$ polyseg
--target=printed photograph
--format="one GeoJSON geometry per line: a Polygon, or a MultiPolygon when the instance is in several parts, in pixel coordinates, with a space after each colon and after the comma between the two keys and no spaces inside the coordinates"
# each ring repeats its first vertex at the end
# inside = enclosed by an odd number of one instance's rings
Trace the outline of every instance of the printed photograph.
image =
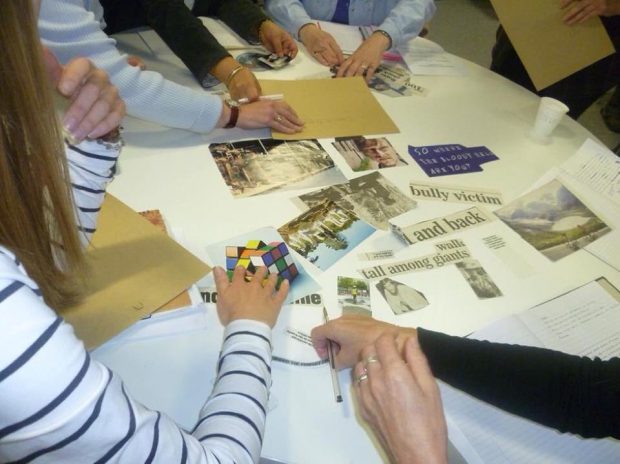
{"type": "Polygon", "coordinates": [[[352,170],[357,172],[361,171],[374,170],[408,165],[404,159],[399,155],[386,138],[366,138],[362,136],[356,136],[354,137],[337,137],[333,143],[334,148],[342,155],[352,170]]]}
{"type": "Polygon", "coordinates": [[[336,185],[299,196],[298,200],[309,208],[328,200],[332,201],[342,208],[353,212],[361,219],[367,222],[377,229],[389,230],[389,220],[415,208],[417,205],[416,201],[403,194],[397,187],[378,172],[375,172],[361,176],[346,183],[336,185]]]}
{"type": "Polygon", "coordinates": [[[479,299],[484,299],[493,298],[502,296],[502,293],[494,282],[478,261],[474,259],[467,259],[456,263],[456,266],[479,299]]]}
{"type": "Polygon", "coordinates": [[[246,52],[237,56],[237,61],[244,66],[250,69],[254,72],[273,69],[279,69],[287,65],[292,59],[288,56],[279,57],[277,54],[268,54],[257,52],[246,52]]]}
{"type": "Polygon", "coordinates": [[[330,201],[326,201],[315,206],[279,228],[278,231],[288,245],[320,269],[325,270],[347,254],[376,230],[353,213],[342,208],[330,201]]]}
{"type": "Polygon", "coordinates": [[[381,64],[376,70],[368,85],[372,89],[378,92],[391,97],[410,96],[416,94],[423,94],[424,90],[411,82],[412,75],[408,69],[403,66],[398,64],[394,65],[381,64]]]}
{"type": "Polygon", "coordinates": [[[526,241],[552,261],[556,261],[582,248],[610,231],[610,227],[599,218],[557,179],[521,197],[504,207],[494,212],[498,218],[515,231],[526,241]]]}
{"type": "Polygon", "coordinates": [[[209,145],[209,150],[215,161],[222,177],[235,197],[246,197],[286,189],[317,188],[347,181],[344,176],[327,153],[315,139],[292,141],[285,141],[269,139],[258,139],[229,143],[215,143],[209,145]]]}
{"type": "Polygon", "coordinates": [[[368,281],[362,279],[340,276],[338,276],[337,284],[338,300],[338,304],[343,314],[353,314],[365,316],[372,316],[368,281]]]}
{"type": "Polygon", "coordinates": [[[376,288],[384,298],[395,315],[403,314],[409,312],[419,310],[425,307],[429,304],[424,294],[413,288],[395,280],[389,278],[385,278],[376,283],[376,288]]]}

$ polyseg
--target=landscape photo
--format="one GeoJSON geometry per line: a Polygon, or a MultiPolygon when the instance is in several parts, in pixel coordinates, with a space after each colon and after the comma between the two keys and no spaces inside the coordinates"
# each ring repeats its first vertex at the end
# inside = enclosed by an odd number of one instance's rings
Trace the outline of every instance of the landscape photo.
{"type": "Polygon", "coordinates": [[[296,218],[280,227],[278,231],[288,245],[320,269],[325,270],[347,254],[376,230],[374,228],[351,212],[341,208],[331,201],[325,201],[308,210],[296,218]]]}
{"type": "Polygon", "coordinates": [[[328,154],[315,139],[287,141],[268,139],[257,139],[227,143],[214,143],[209,145],[209,149],[225,182],[235,197],[246,197],[288,188],[296,188],[323,187],[347,180],[328,154]]]}
{"type": "Polygon", "coordinates": [[[556,261],[582,248],[610,231],[610,227],[598,217],[558,180],[553,180],[547,184],[526,194],[504,207],[495,211],[496,216],[516,232],[526,241],[552,261],[556,261]]]}

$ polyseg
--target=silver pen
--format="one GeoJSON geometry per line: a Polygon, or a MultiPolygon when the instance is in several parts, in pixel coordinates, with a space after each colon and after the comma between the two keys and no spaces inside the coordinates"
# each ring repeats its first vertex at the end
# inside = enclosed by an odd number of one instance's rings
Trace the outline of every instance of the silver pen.
{"type": "MultiPolygon", "coordinates": [[[[327,340],[328,356],[330,367],[332,383],[336,402],[341,402],[343,401],[339,379],[337,371],[335,367],[335,357],[334,353],[333,342],[329,339],[327,340]]],[[[323,307],[323,312],[325,323],[329,322],[328,314],[325,307],[323,307]]]]}

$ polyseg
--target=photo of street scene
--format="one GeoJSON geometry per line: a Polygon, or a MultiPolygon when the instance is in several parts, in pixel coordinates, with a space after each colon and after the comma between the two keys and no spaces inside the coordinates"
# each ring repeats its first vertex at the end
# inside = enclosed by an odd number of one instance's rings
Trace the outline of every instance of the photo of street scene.
{"type": "Polygon", "coordinates": [[[556,179],[547,184],[519,198],[513,202],[495,212],[499,219],[509,226],[531,245],[553,261],[558,260],[576,251],[609,232],[610,228],[563,185],[556,179]]]}
{"type": "Polygon", "coordinates": [[[363,171],[380,169],[407,165],[403,158],[399,155],[386,138],[366,138],[362,136],[357,136],[353,137],[337,137],[333,145],[335,148],[344,158],[353,171],[363,171]]]}
{"type": "Polygon", "coordinates": [[[483,299],[493,298],[502,296],[502,293],[485,270],[477,260],[473,259],[467,259],[456,263],[456,266],[463,276],[478,298],[483,299]]]}
{"type": "Polygon", "coordinates": [[[280,227],[278,231],[288,245],[320,269],[325,270],[343,257],[376,230],[351,212],[341,208],[331,201],[325,201],[303,213],[291,221],[280,227]]]}
{"type": "Polygon", "coordinates": [[[338,300],[338,304],[343,314],[353,314],[367,316],[372,316],[370,304],[370,298],[368,282],[366,280],[342,276],[338,276],[337,284],[338,300]]]}
{"type": "Polygon", "coordinates": [[[389,220],[415,208],[417,205],[416,201],[403,194],[397,187],[377,171],[354,179],[346,183],[335,185],[299,196],[299,200],[308,207],[312,207],[327,200],[331,200],[342,208],[354,212],[357,216],[378,229],[389,230],[389,220]]]}
{"type": "Polygon", "coordinates": [[[316,140],[283,141],[270,139],[253,140],[227,143],[215,143],[209,145],[209,149],[224,180],[235,197],[246,197],[287,188],[296,189],[326,186],[346,181],[346,179],[327,153],[316,140]]]}

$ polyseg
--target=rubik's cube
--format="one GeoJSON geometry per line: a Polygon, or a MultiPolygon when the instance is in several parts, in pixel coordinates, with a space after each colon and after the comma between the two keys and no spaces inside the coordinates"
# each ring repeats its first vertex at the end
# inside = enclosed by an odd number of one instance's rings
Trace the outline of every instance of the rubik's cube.
{"type": "Polygon", "coordinates": [[[299,271],[294,263],[285,242],[271,242],[267,244],[259,240],[249,240],[245,247],[231,246],[226,246],[226,265],[227,273],[230,279],[236,266],[241,266],[245,268],[248,274],[247,278],[249,281],[254,274],[257,267],[264,266],[268,268],[268,274],[276,273],[278,276],[277,288],[284,278],[291,282],[299,275],[299,271]]]}

